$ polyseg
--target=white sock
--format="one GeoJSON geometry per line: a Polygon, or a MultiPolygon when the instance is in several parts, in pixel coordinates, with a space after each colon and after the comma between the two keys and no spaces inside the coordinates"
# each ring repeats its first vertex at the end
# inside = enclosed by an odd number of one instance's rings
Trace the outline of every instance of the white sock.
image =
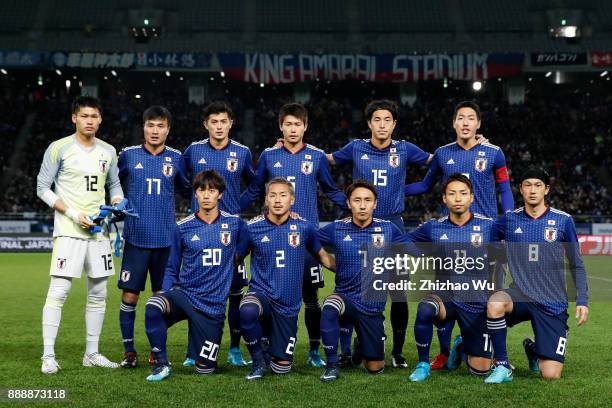
{"type": "Polygon", "coordinates": [[[86,354],[92,354],[98,352],[99,339],[103,324],[105,314],[107,286],[107,277],[101,278],[88,278],[88,291],[85,318],[87,335],[86,340],[86,354]]]}
{"type": "Polygon", "coordinates": [[[52,276],[51,279],[45,304],[43,308],[42,319],[43,347],[44,345],[43,356],[55,356],[54,347],[61,319],[62,308],[71,287],[71,278],[56,277],[52,276]]]}

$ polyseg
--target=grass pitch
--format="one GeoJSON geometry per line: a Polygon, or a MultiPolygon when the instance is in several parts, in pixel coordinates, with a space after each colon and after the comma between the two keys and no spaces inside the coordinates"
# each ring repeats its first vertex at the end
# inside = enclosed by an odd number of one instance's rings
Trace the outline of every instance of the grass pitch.
{"type": "MultiPolygon", "coordinates": [[[[6,389],[65,389],[68,394],[67,402],[37,402],[34,406],[61,405],[96,407],[180,406],[231,407],[289,406],[298,407],[349,407],[366,406],[387,407],[410,406],[474,407],[539,406],[553,407],[566,406],[612,406],[612,377],[609,370],[612,364],[612,344],[610,338],[612,327],[612,298],[592,302],[589,323],[577,329],[574,317],[574,305],[570,306],[570,328],[566,364],[562,379],[557,382],[547,382],[529,372],[521,344],[523,337],[532,335],[530,324],[524,323],[509,330],[508,347],[510,359],[516,367],[514,382],[497,385],[484,385],[481,379],[468,376],[464,367],[454,372],[437,372],[425,383],[411,383],[406,379],[417,362],[412,331],[416,303],[410,303],[410,323],[404,353],[411,367],[407,370],[387,368],[383,375],[371,376],[356,368],[343,371],[339,381],[325,385],[318,380],[322,370],[306,366],[307,344],[306,330],[301,316],[294,367],[291,374],[283,377],[270,375],[260,382],[248,383],[243,379],[248,369],[228,366],[225,362],[229,345],[229,329],[225,330],[217,374],[205,377],[197,376],[192,370],[181,366],[186,346],[186,325],[184,321],[169,330],[168,353],[174,364],[173,376],[165,382],[151,384],[144,381],[150,369],[144,360],[136,370],[88,368],[80,366],[85,344],[84,307],[86,294],[85,279],[75,280],[64,309],[56,346],[56,354],[62,369],[58,374],[46,376],[40,373],[40,358],[42,350],[41,315],[49,280],[48,273],[51,254],[0,254],[0,288],[2,332],[0,336],[0,386],[6,396],[6,389]]],[[[118,319],[120,296],[114,276],[109,282],[106,318],[99,348],[105,355],[116,361],[120,360],[122,349],[118,319]]],[[[585,259],[592,291],[607,293],[612,286],[611,259],[606,257],[590,257],[585,259]]],[[[136,345],[143,361],[148,355],[148,344],[144,330],[144,302],[149,294],[144,292],[137,312],[136,345]]],[[[328,274],[321,298],[333,289],[333,276],[328,274]]],[[[434,334],[433,356],[438,348],[434,334]]],[[[387,357],[390,353],[391,341],[387,341],[387,357]]],[[[387,333],[391,334],[387,318],[387,333]]]]}

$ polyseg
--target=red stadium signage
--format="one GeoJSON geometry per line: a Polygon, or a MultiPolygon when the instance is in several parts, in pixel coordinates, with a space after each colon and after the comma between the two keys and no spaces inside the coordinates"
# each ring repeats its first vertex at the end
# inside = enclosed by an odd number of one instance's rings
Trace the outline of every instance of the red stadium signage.
{"type": "Polygon", "coordinates": [[[612,256],[612,235],[578,235],[578,240],[580,244],[580,251],[582,255],[608,256],[612,256]]]}
{"type": "Polygon", "coordinates": [[[612,67],[612,52],[591,52],[591,63],[593,67],[612,67]]]}

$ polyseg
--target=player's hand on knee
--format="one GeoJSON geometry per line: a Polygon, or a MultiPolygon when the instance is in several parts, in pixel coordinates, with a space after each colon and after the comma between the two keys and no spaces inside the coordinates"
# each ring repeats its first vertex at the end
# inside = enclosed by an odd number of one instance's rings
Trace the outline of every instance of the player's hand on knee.
{"type": "Polygon", "coordinates": [[[575,316],[577,320],[577,325],[580,326],[587,322],[588,319],[589,309],[587,306],[577,306],[576,309],[576,314],[575,316]]]}

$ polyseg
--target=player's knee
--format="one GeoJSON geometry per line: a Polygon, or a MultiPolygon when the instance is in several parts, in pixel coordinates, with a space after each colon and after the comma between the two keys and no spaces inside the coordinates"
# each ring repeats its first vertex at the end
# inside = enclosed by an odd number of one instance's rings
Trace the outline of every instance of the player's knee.
{"type": "Polygon", "coordinates": [[[322,313],[322,319],[336,319],[345,312],[345,304],[343,298],[335,294],[333,294],[326,297],[323,304],[322,313]]]}
{"type": "Polygon", "coordinates": [[[548,367],[544,364],[540,364],[540,372],[543,379],[548,380],[558,380],[561,378],[562,370],[562,366],[560,367],[555,366],[553,367],[548,367]]]}
{"type": "Polygon", "coordinates": [[[287,374],[291,371],[292,365],[292,361],[280,360],[273,358],[270,362],[270,367],[272,371],[276,374],[281,375],[287,374]]]}
{"type": "Polygon", "coordinates": [[[416,320],[424,322],[433,322],[439,313],[439,306],[437,301],[433,298],[425,297],[419,304],[417,309],[417,313],[416,320]]]}
{"type": "Polygon", "coordinates": [[[507,299],[503,292],[495,292],[489,299],[487,303],[487,317],[500,317],[505,314],[507,299]]]}
{"type": "Polygon", "coordinates": [[[385,366],[384,361],[366,361],[364,365],[366,369],[369,374],[379,374],[383,372],[385,366]]]}
{"type": "Polygon", "coordinates": [[[246,295],[241,301],[239,310],[240,312],[240,319],[241,327],[249,329],[259,317],[262,309],[260,301],[254,296],[250,296],[246,295]]]}
{"type": "Polygon", "coordinates": [[[195,365],[195,369],[196,373],[203,375],[208,375],[213,374],[216,369],[216,365],[209,364],[205,364],[205,362],[201,360],[196,360],[195,365]]]}
{"type": "Polygon", "coordinates": [[[164,315],[169,314],[170,310],[169,309],[169,305],[165,297],[160,295],[152,295],[148,300],[145,307],[145,319],[151,318],[157,315],[164,315]]]}
{"type": "Polygon", "coordinates": [[[47,296],[45,306],[61,309],[66,300],[71,287],[71,279],[52,277],[47,296]]]}
{"type": "Polygon", "coordinates": [[[122,294],[122,301],[129,304],[135,305],[138,303],[139,297],[140,292],[136,291],[126,290],[124,290],[122,294]]]}
{"type": "Polygon", "coordinates": [[[480,377],[484,377],[489,373],[491,365],[491,359],[473,357],[469,355],[466,362],[468,368],[468,372],[472,375],[480,377]]]}

